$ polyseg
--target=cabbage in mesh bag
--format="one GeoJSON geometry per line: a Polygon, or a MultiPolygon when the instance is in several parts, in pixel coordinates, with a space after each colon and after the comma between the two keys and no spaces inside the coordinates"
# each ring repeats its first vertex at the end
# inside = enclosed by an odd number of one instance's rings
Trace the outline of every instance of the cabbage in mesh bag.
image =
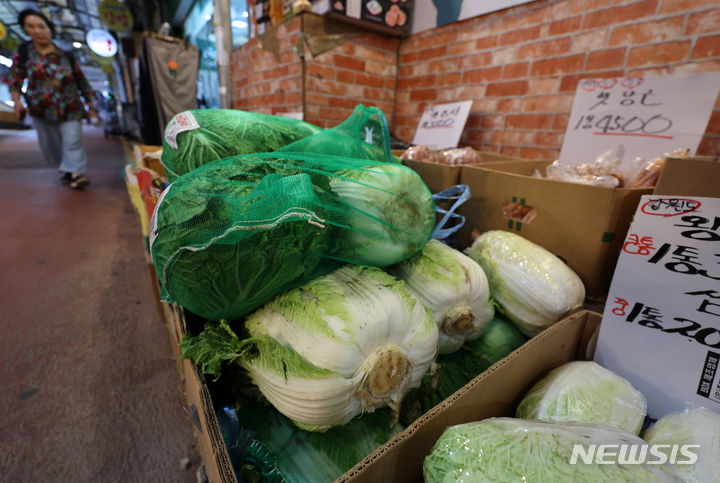
{"type": "Polygon", "coordinates": [[[571,421],[604,424],[639,434],[646,415],[647,404],[644,396],[625,379],[591,361],[573,361],[557,368],[550,372],[533,386],[517,407],[516,416],[520,418],[537,419],[548,421],[571,421]]]}
{"type": "Polygon", "coordinates": [[[150,249],[159,279],[168,296],[194,313],[209,319],[238,319],[267,302],[273,295],[331,271],[343,263],[383,267],[399,262],[420,250],[428,240],[434,224],[434,209],[431,194],[418,175],[403,165],[307,153],[268,153],[232,157],[210,163],[179,178],[166,190],[156,207],[151,224],[150,249]]]}
{"type": "Polygon", "coordinates": [[[352,114],[342,123],[334,128],[323,131],[283,147],[278,151],[287,152],[309,152],[389,162],[399,162],[399,158],[392,156],[390,149],[390,135],[386,119],[382,111],[375,107],[360,105],[356,106],[352,114]]]}
{"type": "Polygon", "coordinates": [[[165,128],[161,160],[170,181],[203,165],[215,160],[234,155],[261,152],[271,152],[294,142],[322,131],[322,129],[305,122],[285,117],[228,109],[202,109],[187,111],[177,114],[170,120],[165,128]]]}
{"type": "Polygon", "coordinates": [[[585,463],[581,458],[576,458],[575,464],[571,463],[575,446],[581,446],[587,453],[589,445],[640,445],[644,442],[636,436],[618,429],[596,424],[546,422],[507,418],[492,418],[481,421],[448,427],[435,444],[430,454],[424,460],[423,471],[426,482],[520,482],[551,483],[568,482],[598,483],[617,482],[682,482],[669,464],[624,464],[608,458],[608,464],[585,463]]]}

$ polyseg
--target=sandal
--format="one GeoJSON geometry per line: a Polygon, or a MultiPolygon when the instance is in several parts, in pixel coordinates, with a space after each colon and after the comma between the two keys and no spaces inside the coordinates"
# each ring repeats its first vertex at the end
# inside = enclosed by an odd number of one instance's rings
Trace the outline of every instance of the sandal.
{"type": "Polygon", "coordinates": [[[90,180],[82,174],[77,175],[72,175],[69,185],[71,189],[81,189],[90,184],[90,180]]]}

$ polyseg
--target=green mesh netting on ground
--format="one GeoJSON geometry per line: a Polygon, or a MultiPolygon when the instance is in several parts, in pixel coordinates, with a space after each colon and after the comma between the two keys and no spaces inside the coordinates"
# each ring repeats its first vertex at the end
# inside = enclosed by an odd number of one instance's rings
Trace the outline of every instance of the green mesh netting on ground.
{"type": "Polygon", "coordinates": [[[309,153],[266,153],[232,157],[212,162],[177,179],[161,196],[151,221],[150,249],[158,277],[169,299],[208,319],[237,319],[259,307],[281,291],[298,286],[345,263],[383,267],[399,262],[423,248],[434,227],[434,207],[430,191],[413,170],[398,164],[309,153]]]}
{"type": "Polygon", "coordinates": [[[278,150],[284,152],[309,152],[380,161],[395,162],[400,162],[399,158],[392,156],[390,149],[390,135],[386,119],[382,111],[375,107],[360,105],[356,106],[353,112],[344,122],[333,128],[318,133],[288,145],[278,150]]]}
{"type": "Polygon", "coordinates": [[[163,148],[161,160],[170,181],[212,161],[234,155],[261,152],[271,152],[294,142],[322,131],[322,129],[309,123],[286,117],[228,109],[201,109],[187,111],[175,115],[166,126],[163,141],[163,148]]]}

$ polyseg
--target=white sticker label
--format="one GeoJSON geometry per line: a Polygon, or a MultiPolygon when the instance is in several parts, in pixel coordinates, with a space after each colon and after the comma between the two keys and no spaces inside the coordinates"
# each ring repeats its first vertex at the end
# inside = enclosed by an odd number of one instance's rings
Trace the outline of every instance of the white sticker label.
{"type": "Polygon", "coordinates": [[[153,244],[159,233],[157,223],[157,214],[160,206],[165,196],[168,192],[171,187],[171,184],[162,192],[157,202],[150,220],[149,243],[149,248],[152,256],[152,248],[153,244]]]}
{"type": "Polygon", "coordinates": [[[200,128],[199,124],[192,113],[189,111],[185,111],[174,116],[168,124],[165,131],[165,140],[173,149],[177,150],[178,147],[176,139],[178,134],[185,131],[188,131],[200,128]]]}

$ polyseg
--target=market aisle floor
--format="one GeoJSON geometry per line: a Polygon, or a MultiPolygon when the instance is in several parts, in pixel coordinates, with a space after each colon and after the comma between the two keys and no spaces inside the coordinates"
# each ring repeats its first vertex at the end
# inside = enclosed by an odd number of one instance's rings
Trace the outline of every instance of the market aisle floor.
{"type": "Polygon", "coordinates": [[[195,448],[190,420],[186,417],[180,379],[172,355],[169,336],[156,307],[144,254],[139,223],[120,175],[125,161],[121,140],[105,140],[101,129],[85,126],[85,143],[90,159],[89,176],[93,184],[82,193],[60,185],[58,173],[43,164],[34,131],[0,130],[0,409],[0,481],[192,482],[200,462],[195,448]],[[183,457],[191,460],[189,469],[180,469],[183,457]]]}

